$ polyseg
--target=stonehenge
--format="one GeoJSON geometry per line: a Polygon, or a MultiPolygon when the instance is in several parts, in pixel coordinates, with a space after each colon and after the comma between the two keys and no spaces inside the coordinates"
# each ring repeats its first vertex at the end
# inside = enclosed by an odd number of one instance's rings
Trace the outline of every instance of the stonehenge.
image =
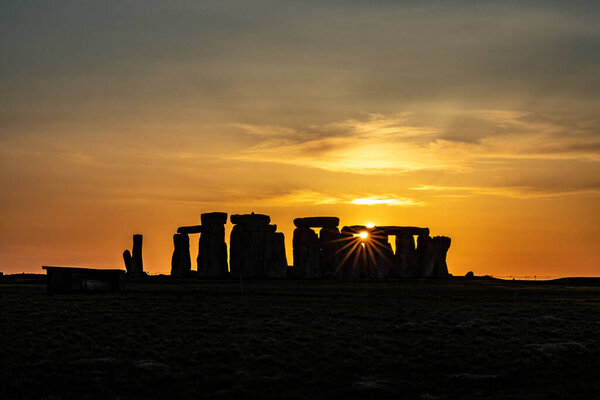
{"type": "Polygon", "coordinates": [[[230,272],[233,277],[248,278],[258,277],[265,278],[283,278],[287,276],[287,260],[285,252],[284,233],[276,232],[277,226],[270,224],[270,217],[266,215],[251,213],[252,214],[234,215],[230,217],[231,222],[235,225],[232,230],[230,240],[230,272]]]}
{"type": "MultiPolygon", "coordinates": [[[[201,225],[180,226],[173,236],[174,251],[172,256],[171,275],[175,277],[197,276],[203,278],[223,278],[227,277],[252,278],[284,278],[289,276],[301,279],[335,278],[340,279],[367,279],[380,280],[398,278],[444,278],[449,276],[446,257],[452,241],[447,236],[430,236],[429,228],[406,226],[377,226],[351,225],[339,228],[340,221],[338,217],[324,216],[296,218],[292,241],[293,267],[288,268],[284,234],[277,231],[277,225],[272,224],[269,215],[251,213],[230,215],[230,220],[233,225],[230,238],[230,258],[228,263],[225,235],[226,212],[201,213],[201,225]],[[200,234],[198,245],[197,270],[192,272],[189,244],[189,234],[200,234]],[[394,237],[395,250],[390,242],[390,236],[394,237]]],[[[133,255],[127,249],[123,255],[128,273],[142,268],[141,251],[141,235],[134,235],[133,255]]]]}
{"type": "Polygon", "coordinates": [[[173,235],[174,251],[173,251],[171,267],[171,276],[178,277],[185,277],[193,274],[194,275],[205,278],[219,278],[226,277],[228,273],[227,250],[227,246],[225,242],[225,225],[227,221],[227,214],[221,212],[201,213],[201,225],[186,226],[182,226],[177,229],[177,233],[173,235]],[[197,270],[192,273],[191,266],[191,258],[189,246],[189,234],[199,234],[200,234],[198,245],[197,270]]]}
{"type": "Polygon", "coordinates": [[[139,234],[133,234],[133,244],[131,253],[127,248],[123,253],[124,264],[125,264],[127,274],[133,276],[144,276],[145,274],[143,270],[142,246],[143,240],[143,235],[139,234]]]}
{"type": "Polygon", "coordinates": [[[440,236],[430,237],[428,228],[401,226],[379,226],[369,227],[361,225],[344,226],[340,231],[337,226],[339,219],[332,217],[308,217],[294,219],[295,227],[293,240],[294,274],[302,278],[331,278],[354,279],[364,278],[373,279],[404,278],[440,278],[448,276],[446,257],[450,244],[450,238],[440,236]],[[395,236],[396,251],[393,250],[388,236],[395,236]],[[310,228],[321,227],[319,236],[310,228]],[[418,237],[415,247],[414,235],[418,237]]]}

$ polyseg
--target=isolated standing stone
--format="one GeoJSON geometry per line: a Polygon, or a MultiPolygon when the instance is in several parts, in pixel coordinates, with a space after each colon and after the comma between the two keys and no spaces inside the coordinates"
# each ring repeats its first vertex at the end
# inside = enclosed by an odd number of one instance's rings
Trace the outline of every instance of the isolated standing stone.
{"type": "Polygon", "coordinates": [[[132,271],[132,257],[130,252],[127,248],[123,253],[123,258],[127,273],[131,273],[132,271]]]}
{"type": "Polygon", "coordinates": [[[191,270],[191,260],[189,242],[189,236],[184,233],[178,233],[173,235],[174,249],[171,266],[171,276],[176,277],[185,277],[189,275],[191,270]]]}
{"type": "Polygon", "coordinates": [[[133,234],[132,260],[131,269],[133,274],[140,275],[144,274],[143,268],[142,249],[143,235],[139,234],[133,234]]]}

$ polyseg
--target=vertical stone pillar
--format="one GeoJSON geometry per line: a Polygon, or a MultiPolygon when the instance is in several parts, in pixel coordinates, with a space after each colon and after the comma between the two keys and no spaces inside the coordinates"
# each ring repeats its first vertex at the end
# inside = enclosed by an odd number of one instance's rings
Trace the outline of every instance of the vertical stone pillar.
{"type": "Polygon", "coordinates": [[[340,268],[336,270],[335,277],[342,279],[355,280],[360,278],[363,274],[363,262],[364,254],[360,239],[354,237],[353,233],[349,231],[345,231],[345,227],[341,230],[340,237],[340,256],[341,254],[340,268]]]}
{"type": "Polygon", "coordinates": [[[132,258],[131,265],[131,272],[136,275],[144,275],[143,267],[142,248],[143,239],[143,235],[139,234],[134,234],[133,237],[132,258]]]}
{"type": "Polygon", "coordinates": [[[132,273],[132,258],[131,253],[127,248],[123,253],[124,264],[125,264],[127,274],[128,273],[132,273]]]}
{"type": "Polygon", "coordinates": [[[418,278],[417,267],[417,257],[414,238],[412,234],[400,234],[396,236],[396,252],[394,260],[395,275],[400,278],[418,278]]]}
{"type": "Polygon", "coordinates": [[[320,230],[319,237],[319,243],[321,250],[320,262],[321,264],[321,271],[324,277],[329,278],[335,277],[338,270],[341,269],[341,256],[340,252],[341,244],[341,235],[339,229],[336,227],[324,227],[320,230]]]}
{"type": "Polygon", "coordinates": [[[189,244],[189,236],[184,233],[178,233],[173,235],[174,249],[171,265],[171,276],[176,277],[185,277],[190,275],[191,269],[191,260],[189,244]]]}
{"type": "Polygon", "coordinates": [[[225,241],[225,230],[224,226],[227,221],[227,214],[219,212],[201,214],[201,224],[202,228],[200,233],[199,246],[197,261],[197,266],[198,276],[208,278],[219,278],[227,276],[228,272],[227,251],[227,247],[225,241]]]}
{"type": "Polygon", "coordinates": [[[303,278],[321,278],[323,275],[321,269],[321,255],[318,236],[312,229],[304,227],[299,227],[294,230],[293,237],[293,259],[294,271],[297,276],[303,278]]]}
{"type": "Polygon", "coordinates": [[[434,259],[432,256],[433,249],[432,248],[432,237],[425,235],[419,235],[417,239],[417,246],[416,250],[417,256],[417,273],[418,277],[422,278],[426,278],[433,277],[434,267],[434,259]]]}
{"type": "Polygon", "coordinates": [[[394,264],[394,255],[393,250],[389,242],[387,234],[382,230],[377,228],[373,228],[369,231],[369,235],[364,243],[364,249],[366,254],[367,274],[368,278],[373,279],[388,279],[392,274],[394,264]]]}
{"type": "Polygon", "coordinates": [[[449,237],[441,236],[437,236],[432,239],[433,246],[432,247],[436,250],[432,256],[434,265],[433,272],[433,276],[437,278],[444,278],[448,276],[448,270],[446,260],[447,253],[451,244],[451,240],[449,237]]]}
{"type": "Polygon", "coordinates": [[[271,239],[270,254],[267,263],[268,264],[264,275],[269,278],[283,278],[287,277],[288,264],[287,263],[287,258],[285,250],[285,241],[284,234],[280,232],[275,232],[271,234],[271,239]]]}

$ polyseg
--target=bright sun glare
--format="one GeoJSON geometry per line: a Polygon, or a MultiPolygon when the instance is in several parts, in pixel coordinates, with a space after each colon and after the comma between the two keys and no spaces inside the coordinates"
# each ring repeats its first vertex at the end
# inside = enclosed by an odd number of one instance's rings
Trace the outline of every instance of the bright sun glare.
{"type": "Polygon", "coordinates": [[[359,237],[362,239],[366,239],[368,237],[368,233],[365,231],[363,231],[359,233],[359,237]]]}
{"type": "Polygon", "coordinates": [[[370,222],[369,222],[364,225],[368,228],[372,228],[376,225],[374,223],[370,222]]]}

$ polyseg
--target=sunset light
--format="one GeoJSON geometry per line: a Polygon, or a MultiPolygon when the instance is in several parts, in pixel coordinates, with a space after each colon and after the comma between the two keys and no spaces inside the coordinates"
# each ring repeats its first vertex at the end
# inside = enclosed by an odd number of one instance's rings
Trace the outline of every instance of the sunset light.
{"type": "Polygon", "coordinates": [[[375,224],[371,222],[368,222],[364,225],[368,228],[372,228],[376,225],[375,224]]]}
{"type": "Polygon", "coordinates": [[[367,238],[368,236],[368,232],[364,231],[360,232],[358,236],[363,240],[367,238]]]}

